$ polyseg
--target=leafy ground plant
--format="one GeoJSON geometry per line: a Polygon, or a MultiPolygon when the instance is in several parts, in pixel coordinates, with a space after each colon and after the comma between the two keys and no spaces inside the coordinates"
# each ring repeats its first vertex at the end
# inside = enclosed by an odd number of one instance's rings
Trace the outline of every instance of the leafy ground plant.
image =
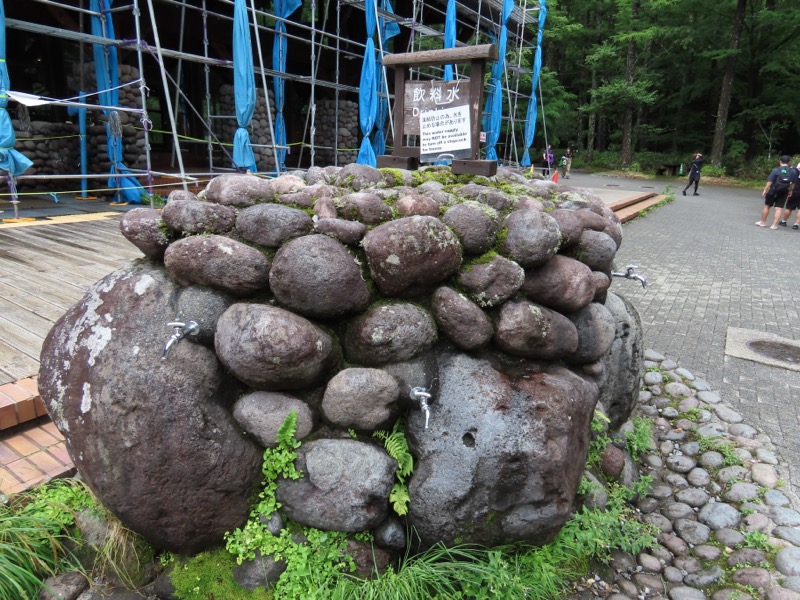
{"type": "Polygon", "coordinates": [[[633,425],[633,429],[625,433],[626,447],[630,453],[634,460],[638,460],[640,456],[649,450],[653,446],[652,437],[652,425],[650,420],[640,417],[634,417],[632,421],[633,425]]]}
{"type": "Polygon", "coordinates": [[[66,549],[64,543],[69,537],[66,531],[74,524],[75,514],[79,511],[97,504],[86,486],[74,480],[66,479],[51,482],[14,497],[13,504],[0,506],[0,598],[25,600],[36,598],[44,579],[62,571],[79,568],[77,561],[66,549]]]}
{"type": "Polygon", "coordinates": [[[400,516],[407,514],[410,500],[406,479],[413,472],[414,464],[405,433],[405,419],[398,419],[395,423],[391,432],[381,431],[374,432],[373,436],[383,441],[386,451],[398,464],[395,476],[397,480],[394,484],[389,498],[395,512],[400,516]]]}
{"type": "Polygon", "coordinates": [[[52,532],[54,523],[43,517],[24,516],[12,514],[6,507],[0,510],[0,598],[31,600],[35,599],[42,586],[42,580],[57,573],[61,563],[67,555],[61,536],[52,532]]]}
{"type": "Polygon", "coordinates": [[[438,545],[420,554],[405,557],[396,571],[388,570],[375,579],[364,581],[342,573],[328,580],[320,579],[316,588],[308,590],[303,598],[342,600],[415,600],[419,598],[454,599],[510,599],[555,600],[569,597],[573,582],[587,573],[591,559],[608,560],[612,549],[618,548],[635,554],[654,545],[656,532],[652,527],[637,520],[628,502],[638,494],[645,493],[651,484],[651,479],[643,478],[630,489],[620,486],[611,486],[608,504],[604,510],[582,508],[564,527],[550,544],[535,548],[523,545],[488,548],[461,545],[449,548],[438,545]]]}
{"type": "MultiPolygon", "coordinates": [[[[264,475],[263,489],[259,495],[259,499],[245,526],[225,535],[227,549],[234,557],[237,564],[254,559],[258,554],[284,561],[287,566],[273,589],[274,598],[306,598],[310,590],[316,589],[316,578],[326,579],[355,570],[355,563],[345,552],[348,537],[344,533],[323,531],[309,527],[304,527],[289,521],[277,536],[271,533],[265,524],[280,507],[275,495],[280,477],[295,479],[302,477],[302,473],[295,468],[296,450],[300,445],[295,436],[297,418],[296,413],[290,413],[278,431],[276,448],[265,449],[262,471],[264,475]]],[[[194,598],[198,596],[178,596],[182,598],[194,598]]]]}

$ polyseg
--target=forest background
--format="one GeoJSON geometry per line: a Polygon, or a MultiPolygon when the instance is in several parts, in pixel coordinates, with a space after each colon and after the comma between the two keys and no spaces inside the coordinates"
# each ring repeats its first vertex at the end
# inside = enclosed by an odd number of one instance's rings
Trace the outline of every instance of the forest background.
{"type": "MultiPolygon", "coordinates": [[[[792,0],[550,0],[543,40],[542,99],[532,157],[539,157],[547,142],[559,153],[569,145],[577,149],[576,165],[649,171],[666,164],[687,163],[691,154],[700,151],[706,158],[707,171],[748,179],[763,179],[782,153],[800,157],[800,1],[792,0]]],[[[530,65],[533,52],[527,49],[522,59],[530,65]]]]}

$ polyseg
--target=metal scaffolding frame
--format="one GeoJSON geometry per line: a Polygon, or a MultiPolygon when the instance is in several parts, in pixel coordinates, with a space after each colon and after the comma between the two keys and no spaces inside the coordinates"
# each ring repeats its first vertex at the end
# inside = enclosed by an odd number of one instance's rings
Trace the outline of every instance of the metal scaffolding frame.
{"type": "MultiPolygon", "coordinates": [[[[233,69],[233,61],[211,56],[208,35],[210,18],[233,23],[233,0],[216,0],[217,4],[231,7],[230,15],[208,10],[207,1],[191,3],[180,0],[146,0],[154,40],[142,39],[140,0],[132,0],[131,4],[110,9],[107,13],[131,11],[135,25],[136,40],[107,39],[84,32],[10,18],[6,19],[6,28],[81,44],[81,60],[83,60],[82,44],[99,44],[137,53],[143,129],[145,134],[146,173],[132,169],[137,177],[146,176],[151,185],[152,168],[147,109],[147,84],[144,79],[145,61],[151,57],[159,63],[167,115],[170,121],[175,153],[179,166],[179,173],[162,173],[183,182],[229,170],[214,164],[214,146],[223,143],[213,135],[215,120],[235,118],[231,115],[213,115],[210,73],[212,68],[233,69]],[[176,117],[180,98],[204,124],[208,133],[203,141],[208,157],[208,173],[188,175],[181,161],[181,137],[176,117]],[[178,60],[178,79],[185,61],[204,65],[205,114],[194,108],[180,87],[180,80],[171,76],[164,64],[164,59],[178,60]],[[170,5],[181,9],[181,34],[177,48],[163,47],[158,36],[158,12],[153,2],[162,6],[170,5]],[[203,26],[202,55],[183,50],[184,14],[189,10],[201,12],[203,26]]],[[[273,156],[277,150],[271,128],[273,115],[266,83],[268,77],[275,77],[309,86],[311,90],[303,137],[297,144],[310,151],[310,164],[315,165],[316,149],[333,150],[334,164],[338,164],[340,149],[338,144],[340,99],[342,92],[358,96],[359,88],[341,83],[341,60],[361,60],[366,43],[342,37],[340,13],[344,6],[365,10],[365,0],[336,0],[335,32],[327,28],[328,7],[333,0],[325,2],[325,18],[321,29],[317,29],[317,9],[320,5],[314,0],[306,0],[312,11],[310,25],[289,19],[283,19],[266,10],[256,8],[254,0],[250,0],[251,30],[256,32],[259,60],[262,54],[260,39],[262,35],[273,36],[275,31],[263,23],[280,21],[291,25],[295,33],[286,33],[287,38],[308,46],[311,74],[283,73],[265,67],[260,59],[254,69],[262,84],[270,122],[273,156]],[[316,90],[317,86],[333,91],[335,111],[333,144],[320,145],[316,137],[316,90]],[[335,73],[318,75],[319,59],[323,51],[335,53],[335,73]]],[[[538,3],[531,9],[525,0],[524,4],[515,6],[508,21],[509,59],[514,59],[515,65],[506,63],[504,86],[507,100],[506,135],[502,160],[508,163],[517,163],[517,126],[525,126],[514,119],[519,102],[529,97],[518,92],[523,52],[530,51],[538,3]]],[[[379,18],[393,21],[409,31],[409,50],[438,43],[444,32],[426,23],[425,15],[435,15],[434,22],[443,22],[446,0],[414,0],[412,16],[397,15],[376,7],[379,18]]],[[[458,0],[456,13],[458,25],[462,31],[473,31],[469,44],[487,43],[491,32],[498,33],[497,17],[502,7],[502,0],[458,0]]],[[[82,27],[84,16],[99,16],[89,9],[53,0],[27,0],[35,3],[77,13],[82,27]]],[[[22,175],[16,179],[71,178],[63,175],[22,175]]],[[[108,178],[108,174],[87,176],[91,178],[108,178]]]]}

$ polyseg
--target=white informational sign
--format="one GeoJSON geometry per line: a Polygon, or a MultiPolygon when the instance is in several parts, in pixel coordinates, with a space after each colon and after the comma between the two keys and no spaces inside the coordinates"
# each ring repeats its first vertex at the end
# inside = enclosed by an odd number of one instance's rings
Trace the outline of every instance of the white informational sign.
{"type": "Polygon", "coordinates": [[[420,112],[420,161],[433,161],[443,154],[451,154],[456,155],[471,150],[469,105],[463,105],[447,108],[420,112]]]}

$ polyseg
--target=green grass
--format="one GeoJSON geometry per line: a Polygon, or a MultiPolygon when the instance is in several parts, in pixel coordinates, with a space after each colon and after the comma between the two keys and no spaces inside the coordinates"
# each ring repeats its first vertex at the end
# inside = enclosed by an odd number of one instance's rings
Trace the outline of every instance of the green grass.
{"type": "Polygon", "coordinates": [[[44,516],[16,515],[7,507],[1,507],[0,512],[0,598],[6,599],[31,600],[36,599],[44,579],[56,574],[65,559],[69,556],[62,542],[62,535],[53,532],[54,522],[44,516]]]}
{"type": "Polygon", "coordinates": [[[628,503],[633,497],[649,488],[651,481],[644,478],[630,489],[611,485],[608,505],[603,510],[582,508],[565,525],[550,544],[540,547],[518,545],[493,548],[465,545],[447,548],[440,544],[420,554],[405,557],[397,570],[388,570],[372,580],[361,580],[347,574],[334,574],[328,579],[319,579],[302,597],[319,600],[415,600],[419,598],[452,599],[502,599],[555,600],[569,597],[573,582],[585,576],[592,560],[609,561],[611,549],[616,548],[635,554],[655,544],[655,530],[650,526],[639,522],[628,503]]]}

